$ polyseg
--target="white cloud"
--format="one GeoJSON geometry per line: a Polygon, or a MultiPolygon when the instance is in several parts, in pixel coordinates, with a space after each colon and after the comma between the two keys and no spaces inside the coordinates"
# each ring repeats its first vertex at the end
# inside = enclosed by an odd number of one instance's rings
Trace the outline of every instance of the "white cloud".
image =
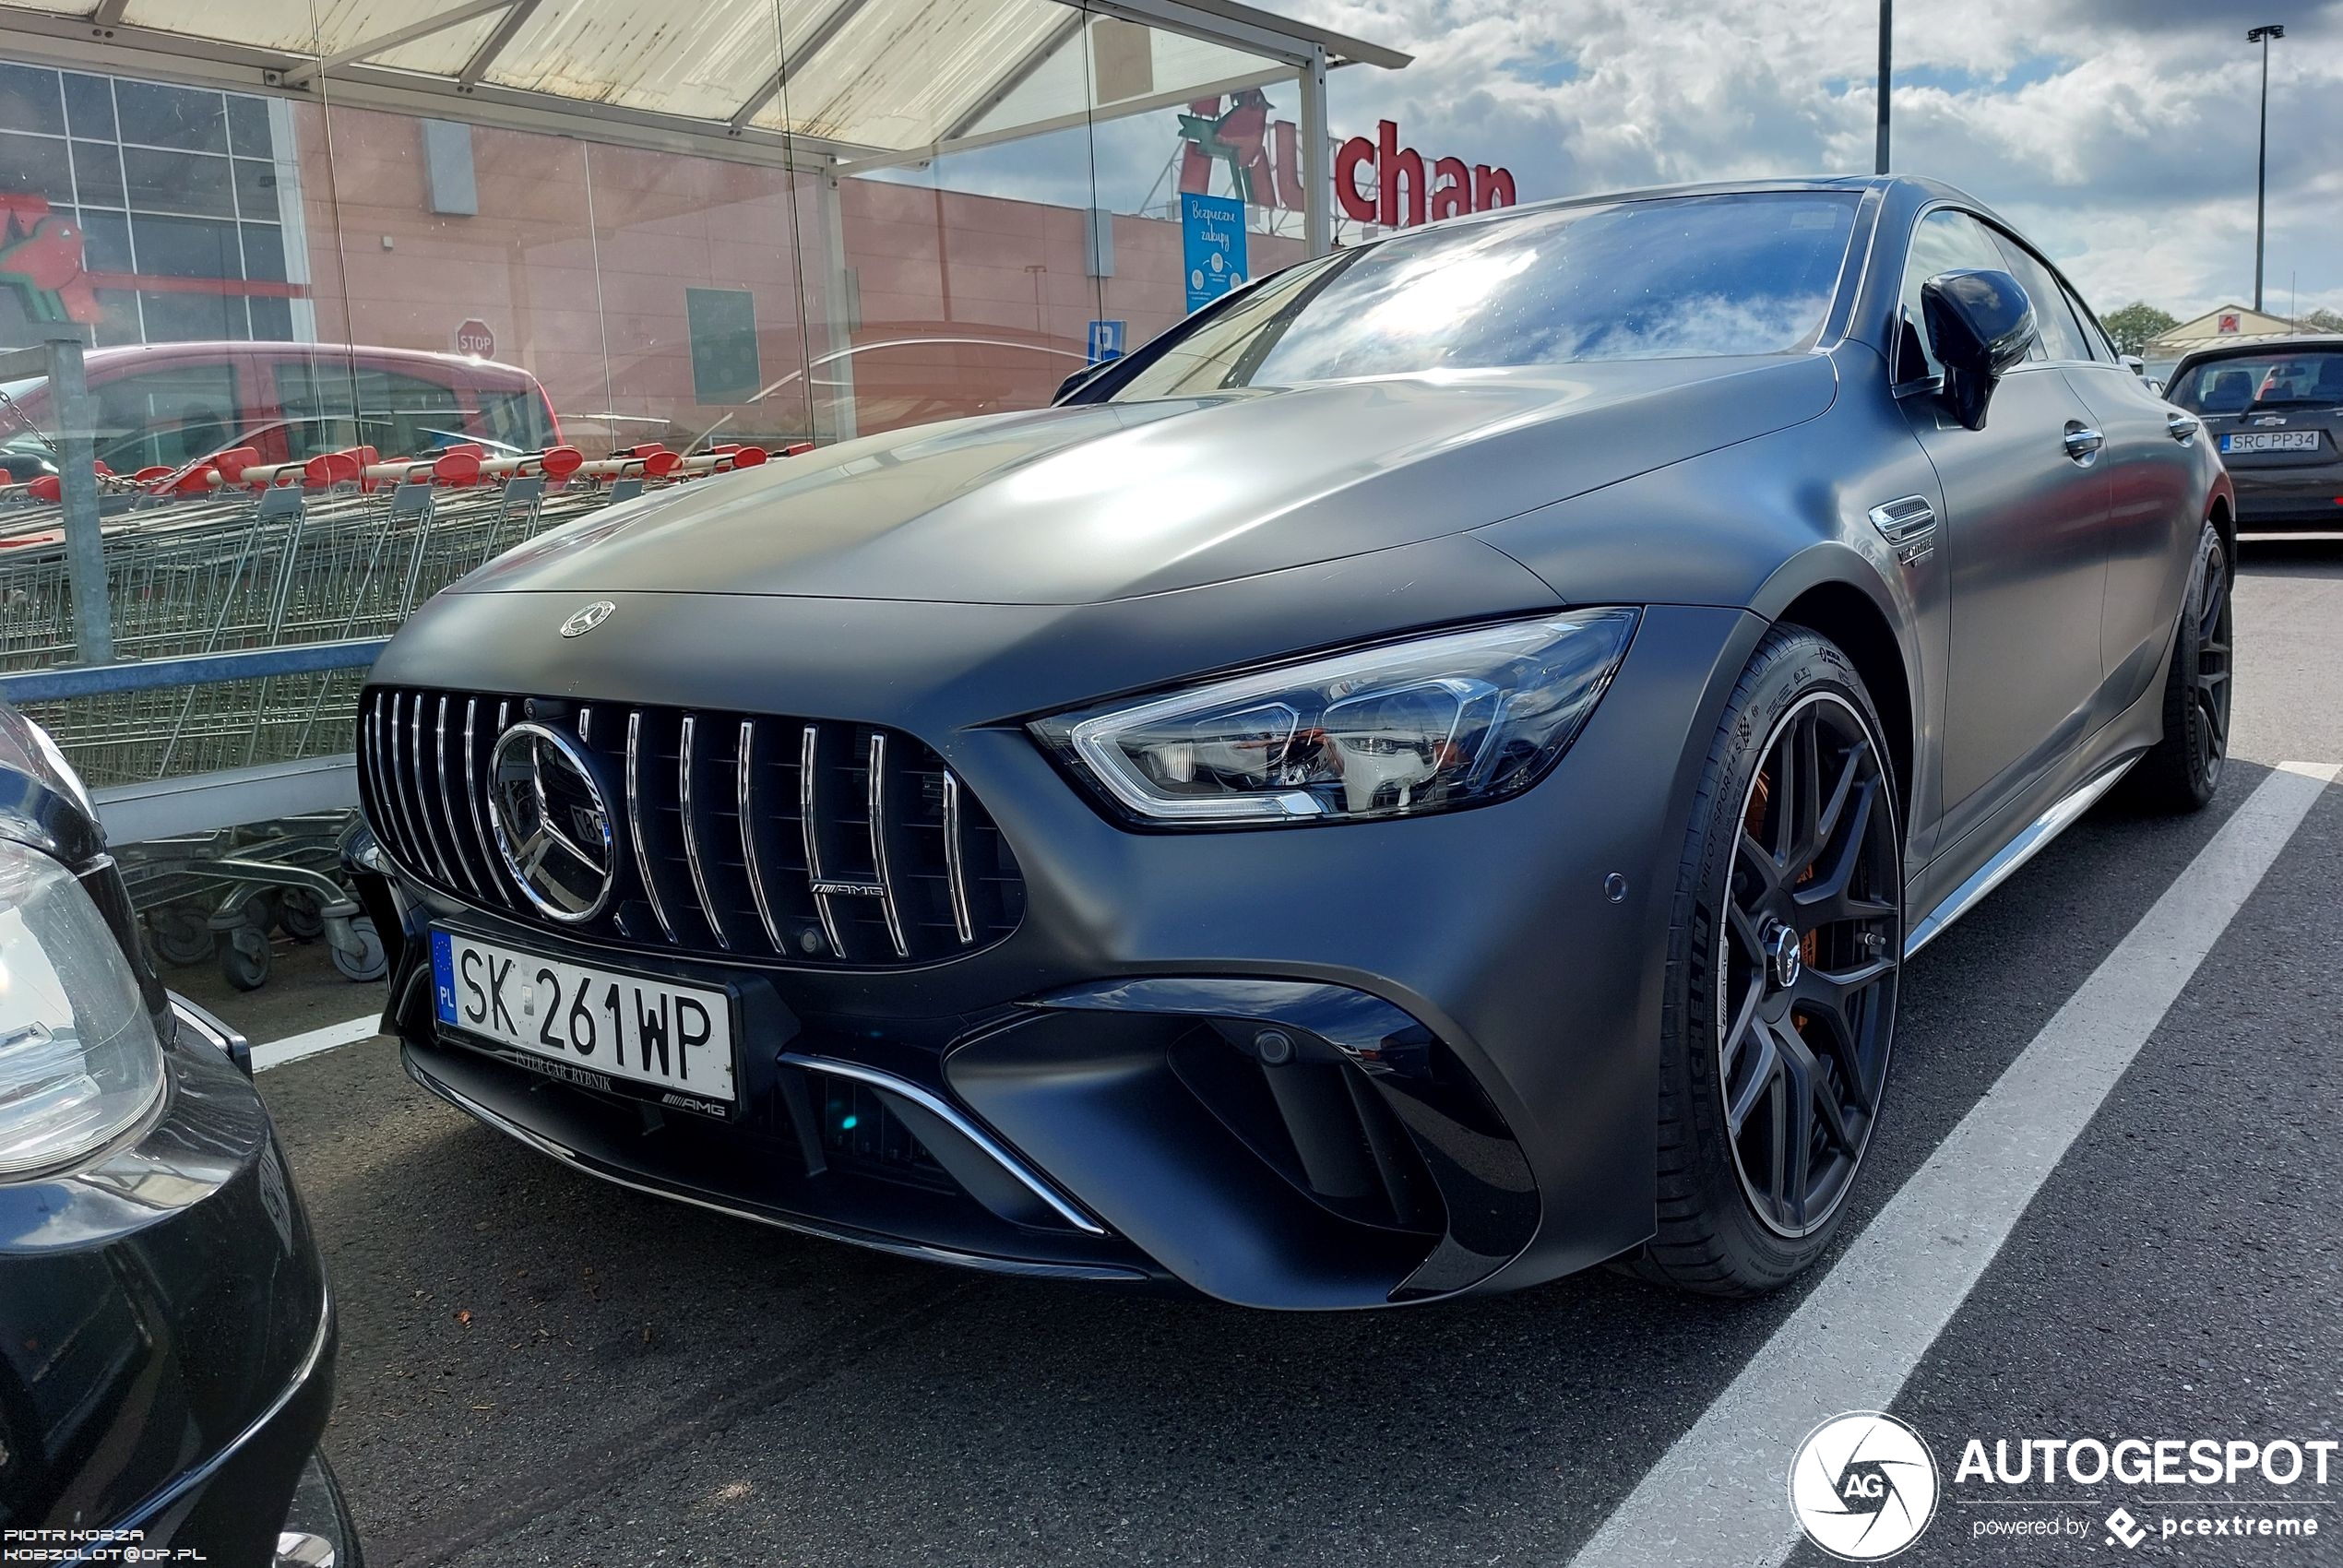
{"type": "MultiPolygon", "coordinates": [[[[2182,315],[2251,294],[2257,53],[2242,37],[2249,23],[2284,22],[2289,36],[2273,48],[2267,303],[2283,312],[2293,275],[2303,308],[2343,302],[2343,4],[2325,0],[1969,0],[1958,5],[1904,4],[1897,18],[1895,167],[1947,179],[1992,204],[2045,247],[2102,311],[2142,296],[2182,315]]],[[[1422,150],[1510,166],[1525,200],[1686,180],[1869,170],[1872,156],[1877,9],[1872,0],[1267,0],[1272,7],[1414,52],[1417,64],[1397,74],[1354,66],[1337,74],[1329,102],[1337,133],[1371,133],[1377,116],[1398,119],[1406,140],[1422,150]]]]}

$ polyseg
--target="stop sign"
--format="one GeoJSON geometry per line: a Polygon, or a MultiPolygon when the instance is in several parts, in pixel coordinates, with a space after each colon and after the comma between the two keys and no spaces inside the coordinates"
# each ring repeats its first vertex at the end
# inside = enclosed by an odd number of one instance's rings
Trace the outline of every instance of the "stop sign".
{"type": "Polygon", "coordinates": [[[489,326],[480,319],[470,318],[462,322],[456,330],[454,339],[457,351],[472,357],[484,358],[493,357],[495,346],[494,335],[489,326]]]}

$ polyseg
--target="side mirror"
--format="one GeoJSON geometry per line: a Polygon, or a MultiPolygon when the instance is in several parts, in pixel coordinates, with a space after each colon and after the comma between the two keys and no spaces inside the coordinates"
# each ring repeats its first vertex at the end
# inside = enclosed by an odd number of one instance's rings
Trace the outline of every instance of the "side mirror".
{"type": "Polygon", "coordinates": [[[2122,363],[2134,374],[2144,380],[2147,379],[2146,362],[2140,356],[2129,354],[2119,355],[2122,363]]]}
{"type": "Polygon", "coordinates": [[[2003,374],[2021,361],[2038,335],[2034,306],[2018,280],[2004,270],[1975,269],[1945,272],[1927,280],[1921,288],[1922,311],[1934,355],[1945,370],[1945,395],[1955,417],[1968,429],[1982,429],[1992,388],[2003,374]]]}

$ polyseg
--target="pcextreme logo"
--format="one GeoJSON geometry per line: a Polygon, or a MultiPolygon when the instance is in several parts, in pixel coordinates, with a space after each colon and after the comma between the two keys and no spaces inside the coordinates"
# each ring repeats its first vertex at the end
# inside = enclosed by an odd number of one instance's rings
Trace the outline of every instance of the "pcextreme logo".
{"type": "Polygon", "coordinates": [[[1818,1426],[1801,1443],[1791,1465],[1789,1482],[1790,1503],[1805,1536],[1823,1551],[1847,1562],[1874,1562],[1896,1555],[1915,1541],[1934,1515],[1939,1497],[1939,1476],[1933,1454],[1914,1428],[1885,1413],[1860,1411],[1838,1415],[1818,1426]]]}

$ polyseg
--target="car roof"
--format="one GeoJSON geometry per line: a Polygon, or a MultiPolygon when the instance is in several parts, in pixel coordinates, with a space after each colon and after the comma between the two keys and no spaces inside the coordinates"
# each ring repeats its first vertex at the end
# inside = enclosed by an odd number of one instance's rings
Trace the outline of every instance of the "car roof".
{"type": "Polygon", "coordinates": [[[348,359],[362,364],[430,366],[464,384],[523,389],[536,386],[536,377],[520,366],[453,353],[384,346],[308,343],[276,340],[185,340],[99,348],[88,351],[85,363],[93,371],[135,362],[165,363],[230,360],[258,362],[348,359]]]}
{"type": "MultiPolygon", "coordinates": [[[[1913,207],[1934,201],[1951,201],[1970,208],[2016,232],[2016,228],[1986,204],[1956,185],[1930,177],[1908,174],[1820,176],[1816,175],[1686,183],[1565,196],[1465,215],[1443,221],[1439,226],[1499,220],[1514,214],[1576,207],[1701,196],[1806,192],[1892,193],[1906,196],[1913,207]]],[[[1393,233],[1416,232],[1412,228],[1393,233]]]]}

